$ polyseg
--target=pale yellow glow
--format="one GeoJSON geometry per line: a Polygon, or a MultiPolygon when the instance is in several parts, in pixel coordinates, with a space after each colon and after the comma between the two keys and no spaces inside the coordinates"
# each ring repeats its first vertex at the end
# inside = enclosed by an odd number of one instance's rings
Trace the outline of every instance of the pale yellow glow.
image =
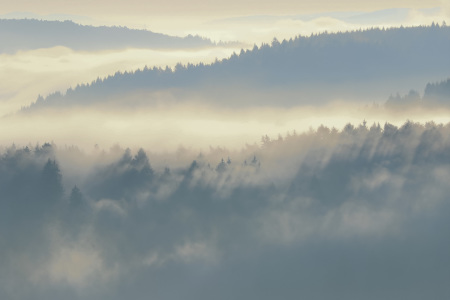
{"type": "Polygon", "coordinates": [[[247,144],[259,143],[263,134],[277,139],[278,134],[284,135],[295,130],[299,133],[323,125],[340,129],[350,122],[357,126],[365,119],[369,125],[376,121],[383,125],[387,122],[400,126],[408,119],[419,122],[426,122],[432,120],[438,123],[450,123],[450,113],[445,110],[427,111],[389,112],[381,108],[364,108],[347,104],[333,104],[323,107],[300,107],[288,109],[276,108],[253,108],[236,110],[187,104],[167,105],[142,108],[137,111],[125,108],[110,108],[104,107],[51,111],[43,111],[30,115],[19,115],[0,119],[0,127],[9,129],[0,131],[1,144],[6,145],[14,143],[23,146],[36,143],[53,142],[60,146],[76,145],[87,150],[93,149],[94,145],[107,149],[116,144],[130,148],[142,147],[155,152],[174,151],[181,146],[201,150],[207,150],[211,147],[221,146],[230,149],[239,149],[247,144]]]}
{"type": "MultiPolygon", "coordinates": [[[[64,91],[68,88],[113,74],[117,71],[132,71],[145,66],[168,66],[173,67],[177,62],[187,63],[210,62],[227,57],[233,52],[239,52],[240,48],[217,48],[192,50],[162,51],[139,49],[131,49],[115,51],[78,52],[62,47],[25,51],[13,55],[5,54],[0,54],[0,115],[8,114],[35,101],[39,94],[44,96],[56,91],[64,91]]],[[[275,36],[280,40],[292,38],[299,34],[308,35],[312,32],[356,30],[362,28],[374,26],[410,26],[424,24],[430,24],[434,21],[446,19],[450,25],[450,3],[441,2],[441,9],[432,14],[426,14],[418,10],[411,10],[407,22],[400,23],[359,24],[349,23],[330,17],[319,17],[308,21],[304,21],[287,17],[271,19],[215,19],[210,16],[198,18],[188,14],[178,18],[157,16],[152,18],[135,16],[131,18],[126,14],[121,15],[116,18],[104,19],[109,25],[126,24],[139,28],[144,28],[181,36],[193,33],[212,38],[217,41],[244,41],[251,48],[253,44],[270,43],[275,36]]]]}
{"type": "Polygon", "coordinates": [[[215,48],[191,50],[163,51],[140,49],[130,49],[115,51],[83,52],[78,52],[62,47],[19,52],[14,54],[0,54],[0,115],[11,113],[35,101],[38,95],[46,96],[56,91],[64,92],[70,87],[74,87],[78,84],[89,83],[98,77],[102,78],[115,73],[117,71],[133,71],[137,69],[143,69],[145,65],[163,67],[167,66],[174,67],[178,62],[185,63],[189,62],[194,63],[202,62],[207,63],[230,56],[235,51],[239,51],[239,48],[215,48]]]}
{"type": "Polygon", "coordinates": [[[283,14],[354,10],[367,11],[387,8],[402,7],[422,8],[440,6],[442,1],[436,0],[384,0],[374,1],[348,0],[340,1],[318,0],[314,1],[300,0],[282,0],[274,2],[273,0],[231,0],[227,1],[215,0],[204,1],[198,0],[170,0],[166,1],[148,0],[98,0],[94,2],[90,0],[68,0],[64,1],[46,0],[37,1],[21,0],[2,2],[0,13],[15,11],[30,11],[49,14],[59,13],[88,15],[95,16],[107,15],[140,16],[152,17],[157,16],[183,16],[187,15],[202,16],[246,15],[251,14],[283,14]]]}
{"type": "Polygon", "coordinates": [[[322,0],[312,1],[284,0],[275,2],[271,0],[222,1],[216,0],[210,1],[190,0],[150,1],[142,0],[114,1],[100,0],[93,3],[89,0],[76,1],[72,0],[66,1],[45,0],[37,2],[22,0],[3,2],[0,8],[0,15],[4,14],[24,11],[38,14],[43,19],[73,19],[85,25],[105,25],[109,26],[118,25],[176,35],[199,34],[206,37],[224,41],[237,40],[249,43],[258,43],[270,41],[274,37],[281,38],[289,38],[298,34],[304,34],[308,35],[312,32],[331,31],[365,28],[373,26],[409,26],[423,24],[429,24],[433,21],[440,22],[444,20],[450,21],[449,0],[434,0],[424,1],[416,0],[366,1],[356,0],[338,1],[322,0]],[[406,20],[400,20],[396,22],[386,22],[381,19],[368,23],[361,24],[355,23],[347,23],[334,19],[325,20],[317,17],[307,22],[301,22],[290,19],[290,16],[335,12],[348,12],[361,13],[392,8],[409,8],[412,12],[406,20]],[[277,16],[283,19],[268,21],[253,20],[248,22],[235,22],[233,18],[246,16],[277,16]],[[437,12],[425,15],[419,9],[438,8],[437,12]]]}
{"type": "MultiPolygon", "coordinates": [[[[104,25],[122,25],[182,36],[189,34],[199,34],[217,41],[243,41],[250,47],[255,43],[270,42],[275,36],[280,40],[315,32],[352,30],[374,26],[411,26],[446,20],[449,24],[450,4],[446,1],[414,1],[408,0],[372,1],[296,1],[292,0],[274,1],[193,1],[175,0],[162,2],[137,0],[125,1],[97,1],[79,0],[60,1],[46,0],[35,2],[19,0],[1,3],[0,15],[17,11],[27,11],[40,14],[44,17],[50,14],[71,14],[90,17],[83,24],[104,25]],[[322,16],[303,21],[289,16],[334,11],[370,11],[398,7],[412,8],[406,20],[396,23],[379,22],[372,24],[348,23],[333,17],[322,16]],[[275,18],[237,19],[234,17],[258,15],[279,16],[275,18]],[[433,14],[425,14],[420,8],[440,7],[433,14]]],[[[261,135],[266,134],[273,136],[295,129],[301,131],[323,124],[340,128],[347,122],[360,123],[364,118],[368,121],[391,122],[400,125],[408,118],[419,121],[434,120],[438,122],[448,122],[448,114],[419,113],[399,116],[377,110],[373,111],[350,109],[332,105],[325,108],[265,109],[245,109],[237,111],[202,107],[190,104],[140,109],[139,112],[108,110],[80,110],[57,112],[43,112],[30,116],[17,116],[0,120],[0,127],[9,129],[0,132],[0,144],[16,143],[23,144],[51,141],[60,144],[79,145],[89,148],[98,143],[106,148],[117,142],[125,146],[139,146],[159,150],[176,149],[180,144],[202,148],[219,145],[240,147],[246,143],[258,142],[261,135]]],[[[240,48],[215,48],[194,50],[162,51],[139,49],[130,49],[115,51],[81,52],[61,47],[19,52],[15,54],[0,54],[0,115],[9,114],[34,101],[40,93],[44,96],[55,91],[64,91],[68,88],[113,74],[117,71],[132,71],[145,66],[174,66],[177,62],[206,63],[227,57],[233,52],[239,52],[240,48]]]]}
{"type": "Polygon", "coordinates": [[[279,16],[275,18],[258,18],[254,19],[250,18],[246,19],[234,18],[213,20],[200,23],[186,21],[181,27],[176,23],[155,22],[153,27],[169,34],[183,36],[193,32],[202,36],[206,36],[217,41],[240,41],[252,44],[270,43],[275,36],[280,40],[293,38],[298,35],[308,36],[312,33],[332,32],[357,30],[374,27],[383,27],[387,28],[392,27],[430,25],[434,22],[450,21],[450,9],[443,6],[434,12],[425,12],[415,9],[411,9],[406,19],[402,19],[386,21],[382,19],[370,22],[361,23],[355,22],[349,23],[334,17],[324,16],[319,16],[307,21],[296,19],[295,15],[279,16]]]}

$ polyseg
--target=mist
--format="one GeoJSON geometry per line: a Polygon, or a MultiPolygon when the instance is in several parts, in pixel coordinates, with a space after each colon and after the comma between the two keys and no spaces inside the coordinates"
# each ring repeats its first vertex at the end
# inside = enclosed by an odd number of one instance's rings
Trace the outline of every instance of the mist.
{"type": "MultiPolygon", "coordinates": [[[[379,1],[375,3],[362,2],[331,4],[317,3],[313,5],[296,1],[275,8],[267,2],[264,6],[260,4],[260,10],[256,10],[252,2],[242,3],[238,5],[228,5],[224,3],[222,9],[213,9],[208,5],[202,4],[200,9],[194,5],[178,4],[167,7],[163,5],[153,5],[144,9],[143,4],[134,5],[140,8],[138,14],[126,15],[119,13],[105,14],[112,4],[102,7],[102,13],[93,13],[87,10],[63,14],[56,12],[47,15],[41,11],[41,6],[33,10],[29,3],[26,9],[11,10],[10,13],[0,15],[1,18],[10,19],[14,18],[19,19],[27,18],[64,21],[70,19],[84,25],[105,26],[115,26],[120,25],[135,29],[148,29],[175,36],[184,36],[195,33],[201,36],[208,37],[215,41],[238,41],[250,44],[270,43],[274,36],[280,40],[300,34],[308,36],[312,33],[348,31],[376,27],[386,27],[415,26],[445,21],[450,23],[450,12],[448,3],[442,1],[413,3],[409,1],[402,1],[395,4],[391,0],[388,5],[379,1]],[[163,13],[157,13],[158,9],[163,7],[170,8],[163,13]],[[182,13],[173,9],[183,7],[182,13]],[[293,5],[298,6],[294,10],[293,5]]],[[[126,9],[133,8],[127,2],[126,9]]]]}
{"type": "Polygon", "coordinates": [[[318,106],[327,104],[335,101],[369,103],[382,103],[391,95],[399,92],[403,94],[409,89],[417,89],[448,77],[448,51],[450,44],[448,37],[449,27],[434,23],[430,26],[405,27],[384,29],[377,28],[340,33],[325,33],[308,37],[298,36],[292,39],[280,41],[274,38],[271,44],[254,45],[252,49],[242,50],[223,60],[217,60],[210,64],[200,63],[176,64],[174,69],[153,67],[144,67],[131,72],[117,72],[106,77],[62,91],[39,97],[23,110],[28,111],[37,111],[46,107],[88,106],[107,102],[123,106],[152,104],[159,101],[168,102],[178,102],[201,101],[206,105],[221,106],[225,108],[245,108],[262,106],[283,107],[292,107],[305,105],[318,106]],[[157,95],[169,93],[167,99],[159,100],[157,95]],[[136,101],[136,93],[142,93],[141,99],[136,101]]]}
{"type": "Polygon", "coordinates": [[[68,299],[114,299],[147,297],[162,299],[184,298],[195,299],[214,295],[219,299],[271,299],[279,293],[311,298],[359,299],[363,295],[370,295],[369,299],[406,297],[411,299],[444,298],[449,295],[447,254],[450,246],[442,229],[448,225],[448,192],[450,129],[448,124],[406,122],[397,127],[391,124],[348,124],[339,130],[322,126],[303,132],[294,132],[278,137],[264,136],[260,144],[243,146],[240,150],[229,150],[218,147],[202,152],[187,149],[155,154],[152,149],[125,149],[118,146],[109,149],[86,152],[74,146],[68,147],[50,143],[25,147],[7,146],[1,152],[0,184],[2,193],[0,290],[3,298],[38,299],[58,299],[63,295],[68,299]]]}
{"type": "Polygon", "coordinates": [[[218,47],[202,49],[182,49],[169,51],[165,50],[139,49],[133,49],[98,51],[76,51],[63,47],[53,47],[55,48],[24,51],[20,51],[14,54],[0,54],[0,106],[2,115],[12,113],[36,100],[38,95],[46,96],[56,91],[63,91],[70,87],[74,87],[78,84],[91,82],[96,79],[105,77],[116,72],[133,71],[147,66],[174,67],[177,63],[198,62],[212,62],[216,59],[226,58],[238,49],[218,47]]]}
{"type": "MultiPolygon", "coordinates": [[[[278,108],[271,106],[264,106],[244,108],[225,108],[221,106],[206,105],[204,100],[181,102],[174,100],[170,102],[170,94],[157,94],[161,101],[151,105],[140,103],[134,105],[131,98],[129,106],[115,105],[113,100],[92,106],[49,109],[11,115],[0,119],[0,126],[11,129],[0,132],[0,139],[7,144],[14,143],[21,146],[52,141],[59,145],[76,145],[87,151],[97,145],[106,149],[117,144],[127,147],[142,147],[160,152],[173,151],[180,147],[192,148],[199,151],[218,146],[233,149],[238,149],[247,143],[259,143],[261,135],[278,136],[294,131],[301,132],[323,125],[331,127],[341,128],[348,122],[359,123],[365,120],[370,124],[374,122],[382,124],[389,122],[398,126],[409,120],[424,122],[431,120],[444,123],[450,122],[448,108],[438,107],[428,109],[423,108],[392,110],[382,105],[338,102],[320,106],[298,106],[287,108],[278,108]]],[[[236,102],[246,102],[246,98],[236,102]]],[[[139,94],[136,101],[143,97],[139,94]]]]}
{"type": "Polygon", "coordinates": [[[61,3],[47,0],[37,6],[27,3],[30,12],[16,13],[9,10],[25,5],[23,1],[9,3],[0,9],[10,19],[20,16],[33,20],[0,20],[0,91],[0,287],[0,299],[12,300],[143,299],[167,300],[238,299],[326,299],[349,300],[446,299],[450,297],[449,225],[450,165],[450,34],[448,5],[440,2],[409,1],[407,8],[397,8],[404,0],[336,3],[293,1],[252,3],[212,2],[207,4],[182,1],[176,5],[144,3],[68,1],[60,12],[61,3]]]}

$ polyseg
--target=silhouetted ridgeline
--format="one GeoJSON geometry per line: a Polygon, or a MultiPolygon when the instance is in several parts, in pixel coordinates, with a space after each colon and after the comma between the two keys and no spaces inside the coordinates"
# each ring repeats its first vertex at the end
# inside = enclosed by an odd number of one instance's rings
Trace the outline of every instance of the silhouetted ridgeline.
{"type": "Polygon", "coordinates": [[[206,99],[211,103],[243,106],[248,105],[271,104],[289,106],[299,104],[315,104],[333,99],[370,100],[375,97],[378,102],[394,91],[417,84],[423,85],[435,78],[447,78],[450,67],[450,26],[435,26],[424,27],[377,29],[329,34],[325,33],[308,37],[301,36],[280,42],[275,39],[271,45],[265,44],[233,55],[228,59],[216,62],[211,65],[177,65],[175,70],[158,68],[146,68],[130,73],[117,73],[112,76],[70,89],[64,95],[57,93],[38,99],[29,109],[47,106],[83,105],[115,99],[124,104],[134,101],[131,95],[137,92],[148,92],[147,97],[141,96],[141,102],[153,103],[154,98],[151,93],[157,91],[167,91],[173,93],[175,99],[180,100],[194,96],[206,99]]]}
{"type": "Polygon", "coordinates": [[[402,96],[398,94],[394,96],[390,96],[385,105],[390,108],[398,108],[403,109],[407,106],[412,107],[418,107],[420,106],[425,107],[446,106],[450,105],[450,78],[446,80],[436,83],[428,83],[425,88],[424,93],[422,98],[419,92],[412,90],[406,95],[402,96]]]}
{"type": "Polygon", "coordinates": [[[341,131],[320,126],[316,131],[276,138],[263,137],[261,146],[247,148],[239,152],[213,151],[187,159],[182,166],[162,167],[157,155],[118,149],[88,154],[73,148],[59,148],[53,145],[19,148],[14,146],[2,149],[0,159],[0,295],[5,299],[58,299],[64,294],[66,299],[123,299],[123,294],[135,299],[142,297],[164,299],[273,299],[277,291],[290,296],[311,299],[360,299],[373,294],[369,299],[446,299],[450,294],[448,279],[450,242],[447,229],[449,225],[450,125],[420,124],[408,122],[399,128],[390,124],[370,126],[349,124],[341,131]],[[325,284],[336,288],[316,288],[325,284]]]}
{"type": "Polygon", "coordinates": [[[19,50],[28,50],[42,48],[48,48],[58,46],[64,46],[76,50],[98,50],[119,49],[131,47],[136,48],[149,48],[154,49],[169,48],[186,48],[215,46],[210,40],[196,36],[176,37],[144,30],[139,30],[129,29],[125,27],[109,27],[103,26],[99,27],[79,25],[71,21],[45,21],[32,19],[12,20],[0,20],[0,53],[13,53],[19,50]]]}

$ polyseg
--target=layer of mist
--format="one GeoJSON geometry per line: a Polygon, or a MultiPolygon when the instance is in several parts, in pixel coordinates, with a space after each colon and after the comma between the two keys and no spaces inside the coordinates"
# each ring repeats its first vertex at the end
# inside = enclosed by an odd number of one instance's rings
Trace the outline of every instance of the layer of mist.
{"type": "MultiPolygon", "coordinates": [[[[69,21],[0,20],[0,179],[0,299],[42,300],[111,299],[201,300],[212,299],[324,299],[349,300],[446,299],[450,297],[450,243],[446,229],[450,224],[450,78],[450,28],[445,25],[358,30],[300,36],[233,52],[235,44],[217,44],[197,36],[176,37],[120,27],[81,26],[69,21]]],[[[225,24],[242,27],[240,34],[245,35],[250,24],[262,23],[262,31],[275,24],[292,28],[292,24],[329,23],[358,24],[382,17],[387,22],[411,18],[412,10],[398,9],[364,14],[335,13],[306,16],[248,16],[207,23],[211,31],[225,24]]],[[[421,18],[443,13],[443,9],[416,10],[421,18]]]]}
{"type": "Polygon", "coordinates": [[[97,148],[87,152],[76,147],[50,144],[2,147],[0,159],[0,297],[4,299],[142,299],[273,299],[277,296],[313,299],[444,299],[450,296],[448,255],[450,248],[445,228],[449,227],[450,125],[407,122],[398,127],[390,123],[369,125],[364,122],[359,125],[346,124],[341,130],[324,126],[302,133],[291,132],[279,137],[263,136],[259,144],[243,146],[239,151],[213,147],[201,153],[187,149],[164,153],[154,152],[150,149],[97,148]]]}
{"type": "MultiPolygon", "coordinates": [[[[409,2],[405,7],[405,3],[398,5],[390,2],[390,9],[379,2],[369,8],[366,3],[346,3],[343,7],[341,3],[333,8],[328,2],[324,11],[308,4],[304,7],[293,10],[290,6],[299,2],[291,2],[287,11],[287,7],[281,4],[276,7],[269,5],[265,7],[265,11],[257,11],[252,3],[248,12],[243,11],[244,2],[234,6],[238,12],[231,13],[225,9],[233,7],[225,2],[222,10],[214,9],[214,12],[205,13],[205,11],[194,10],[201,14],[194,17],[186,12],[193,7],[187,4],[183,6],[183,12],[176,17],[167,18],[174,13],[173,8],[180,5],[167,4],[170,8],[167,14],[158,12],[159,6],[150,5],[150,11],[142,13],[142,5],[135,5],[140,11],[140,15],[132,15],[124,14],[122,9],[120,14],[107,17],[102,12],[101,16],[90,13],[82,15],[54,13],[50,14],[46,13],[16,12],[0,15],[1,19],[39,19],[64,21],[69,19],[84,25],[107,26],[121,25],[136,29],[145,29],[150,28],[154,31],[176,36],[185,36],[193,32],[217,41],[239,41],[249,43],[256,43],[269,42],[276,36],[279,40],[286,39],[299,34],[306,35],[327,31],[332,32],[354,30],[373,27],[386,27],[415,26],[423,24],[432,24],[433,21],[441,24],[443,20],[449,21],[450,12],[448,4],[441,1],[420,3],[420,8],[409,2]],[[339,11],[333,11],[335,7],[339,11]]],[[[27,11],[30,11],[31,6],[27,5],[27,11]]],[[[127,8],[134,7],[127,4],[127,8]]],[[[206,4],[202,3],[204,9],[206,4]]]]}
{"type": "MultiPolygon", "coordinates": [[[[349,11],[332,11],[312,13],[307,13],[303,11],[299,14],[292,14],[292,12],[284,14],[270,14],[256,15],[252,14],[243,16],[214,19],[206,23],[206,28],[199,25],[195,26],[196,31],[206,36],[213,37],[217,40],[236,40],[250,42],[259,44],[265,42],[269,42],[275,37],[280,40],[288,39],[296,35],[310,35],[311,33],[349,31],[377,27],[386,27],[415,26],[425,24],[430,24],[437,21],[441,23],[446,19],[448,23],[448,9],[441,8],[437,7],[425,9],[398,8],[384,9],[372,11],[355,11],[354,7],[349,11]]],[[[187,32],[175,27],[170,32],[174,34],[181,34],[187,32]]],[[[166,23],[166,28],[170,26],[166,23]]]]}
{"type": "Polygon", "coordinates": [[[133,48],[101,51],[77,51],[64,47],[58,47],[25,51],[20,51],[14,54],[0,54],[0,111],[2,115],[14,112],[24,106],[28,106],[38,95],[47,95],[59,90],[65,90],[70,86],[74,87],[81,82],[90,82],[117,72],[131,72],[147,65],[174,68],[177,63],[211,63],[218,59],[226,58],[239,48],[216,47],[189,49],[137,49],[133,48]]]}
{"type": "MultiPolygon", "coordinates": [[[[413,107],[395,110],[383,105],[371,105],[363,106],[358,103],[339,102],[321,106],[302,106],[286,108],[267,106],[244,108],[228,108],[204,105],[205,100],[194,98],[180,104],[171,94],[162,92],[150,96],[154,97],[151,101],[159,103],[152,106],[144,105],[150,95],[140,93],[127,99],[128,103],[125,107],[120,96],[107,102],[83,107],[49,108],[33,112],[22,113],[0,118],[0,127],[9,129],[0,132],[0,139],[3,144],[14,144],[21,146],[52,141],[59,145],[76,145],[82,149],[89,151],[96,145],[107,149],[117,144],[132,148],[141,147],[158,152],[173,151],[180,147],[190,148],[201,151],[217,146],[233,149],[239,149],[247,143],[258,142],[262,134],[274,136],[295,130],[302,132],[321,125],[340,128],[348,122],[357,123],[364,119],[371,124],[374,122],[383,124],[387,122],[399,126],[409,119],[424,122],[431,119],[444,123],[450,122],[449,109],[440,106],[426,109],[413,107]],[[115,105],[116,101],[121,104],[115,105]]],[[[244,97],[241,102],[251,101],[251,99],[244,97]]]]}

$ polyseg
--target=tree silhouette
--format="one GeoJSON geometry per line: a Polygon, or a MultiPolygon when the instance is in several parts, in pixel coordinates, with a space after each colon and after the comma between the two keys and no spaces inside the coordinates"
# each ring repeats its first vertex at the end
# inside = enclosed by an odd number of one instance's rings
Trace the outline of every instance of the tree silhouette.
{"type": "Polygon", "coordinates": [[[48,160],[43,169],[41,177],[41,188],[42,198],[46,205],[52,206],[62,199],[63,195],[62,176],[58,164],[55,160],[48,159],[48,160]]]}
{"type": "Polygon", "coordinates": [[[71,210],[77,210],[81,208],[84,204],[84,198],[79,188],[75,185],[72,189],[69,198],[69,206],[71,210]]]}
{"type": "MultiPolygon", "coordinates": [[[[216,170],[218,173],[222,173],[227,170],[227,165],[224,160],[223,158],[222,158],[220,163],[217,165],[216,170]]],[[[230,162],[231,164],[231,161],[230,162]]]]}

